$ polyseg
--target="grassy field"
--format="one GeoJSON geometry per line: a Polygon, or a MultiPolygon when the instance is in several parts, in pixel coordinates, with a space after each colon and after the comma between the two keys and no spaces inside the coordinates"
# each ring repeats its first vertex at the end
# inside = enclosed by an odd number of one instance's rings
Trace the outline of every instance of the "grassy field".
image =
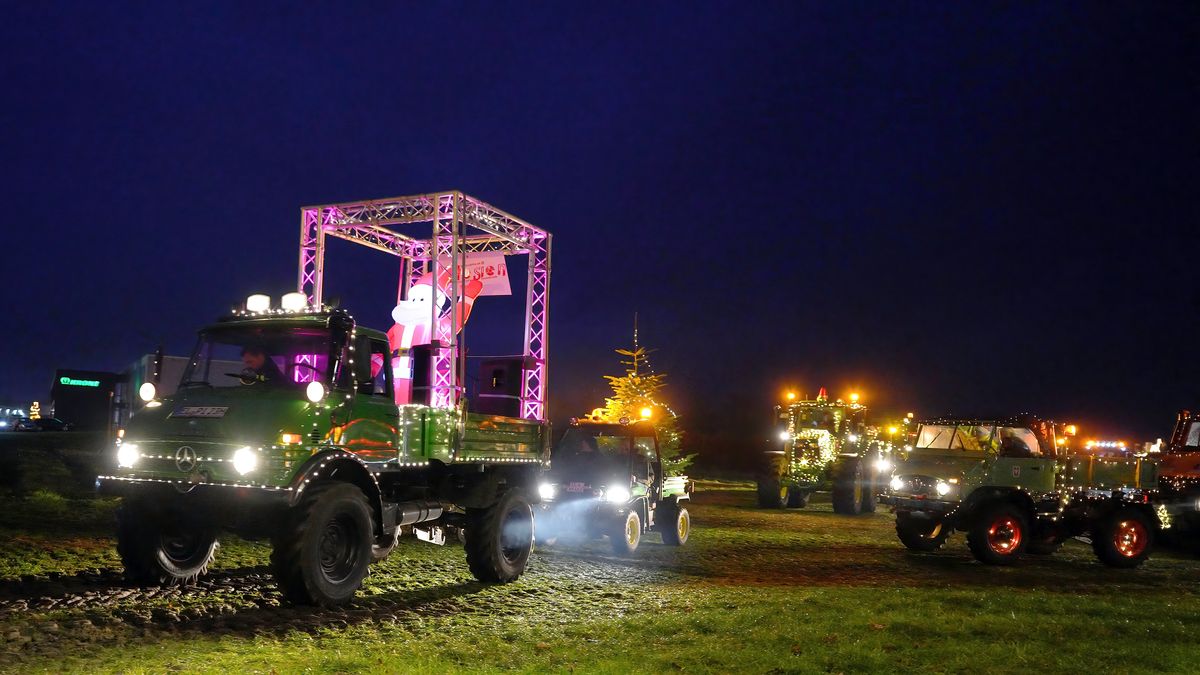
{"type": "Polygon", "coordinates": [[[605,542],[538,550],[522,580],[506,586],[485,587],[471,579],[460,547],[405,542],[390,559],[374,567],[360,600],[347,610],[327,611],[282,606],[268,575],[266,546],[224,540],[215,571],[194,589],[131,588],[122,584],[110,534],[112,501],[70,500],[45,492],[0,499],[0,670],[11,671],[425,672],[515,670],[609,672],[815,672],[902,671],[1075,672],[1194,671],[1200,660],[1200,560],[1161,552],[1139,571],[1110,571],[1093,560],[1088,546],[1073,541],[1055,558],[1031,558],[1012,568],[989,568],[972,562],[959,535],[940,554],[909,554],[896,542],[888,514],[853,518],[834,515],[825,501],[802,511],[755,510],[747,486],[711,484],[696,496],[693,540],[682,549],[667,548],[650,534],[633,560],[611,557],[605,542]]]}

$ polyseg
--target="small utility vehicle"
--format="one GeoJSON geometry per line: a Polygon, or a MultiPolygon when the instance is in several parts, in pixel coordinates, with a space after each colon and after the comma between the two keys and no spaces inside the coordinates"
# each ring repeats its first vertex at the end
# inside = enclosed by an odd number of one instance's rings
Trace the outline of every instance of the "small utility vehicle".
{"type": "Polygon", "coordinates": [[[536,529],[538,541],[546,541],[608,537],[615,553],[622,555],[632,554],[638,547],[644,532],[658,531],[666,545],[681,546],[688,540],[691,528],[690,515],[686,507],[694,486],[686,477],[664,477],[655,431],[652,422],[615,423],[591,420],[572,420],[571,425],[552,451],[550,468],[539,487],[542,504],[537,512],[536,529]]]}

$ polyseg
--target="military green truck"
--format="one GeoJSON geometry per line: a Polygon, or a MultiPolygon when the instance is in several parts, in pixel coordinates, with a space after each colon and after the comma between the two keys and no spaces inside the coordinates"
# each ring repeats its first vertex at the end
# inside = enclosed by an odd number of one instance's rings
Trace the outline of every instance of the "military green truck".
{"type": "Polygon", "coordinates": [[[468,568],[479,581],[505,583],[520,577],[531,551],[538,478],[549,456],[550,428],[546,416],[546,344],[550,238],[546,232],[460,192],[302,208],[300,291],[284,295],[276,307],[266,295],[251,295],[244,307],[203,329],[175,395],[159,397],[153,384],[141,385],[145,407],[133,415],[114,451],[115,467],[97,480],[101,493],[121,496],[116,543],[129,580],[140,583],[185,583],[203,574],[213,559],[221,531],[272,542],[271,569],[286,600],[332,607],[349,602],[367,574],[368,565],[389,555],[405,527],[432,543],[444,543],[447,527],[463,532],[468,568]],[[475,392],[466,388],[463,326],[471,302],[467,252],[529,257],[523,355],[502,363],[485,361],[475,392]],[[358,325],[348,312],[321,303],[324,247],[328,238],[339,238],[397,255],[401,262],[400,307],[417,308],[413,325],[395,325],[387,333],[358,325]],[[432,222],[433,237],[422,241],[387,227],[432,222]]]}
{"type": "Polygon", "coordinates": [[[834,512],[851,515],[874,512],[877,493],[883,489],[890,468],[891,443],[881,438],[876,427],[867,423],[867,407],[859,403],[857,395],[852,395],[850,402],[829,399],[823,387],[815,400],[792,400],[774,408],[776,439],[771,441],[773,447],[765,453],[757,481],[758,505],[763,508],[801,508],[807,505],[812,494],[819,489],[831,489],[834,512]]]}
{"type": "Polygon", "coordinates": [[[1171,524],[1171,534],[1187,541],[1179,541],[1194,547],[1200,544],[1200,414],[1187,410],[1180,410],[1177,415],[1176,423],[1168,440],[1159,457],[1160,465],[1160,485],[1161,499],[1171,524]]]}
{"type": "Polygon", "coordinates": [[[644,534],[653,531],[660,533],[665,545],[680,546],[687,542],[692,527],[687,507],[693,490],[693,483],[684,476],[664,476],[657,437],[653,424],[648,421],[616,423],[590,419],[573,419],[565,434],[553,447],[551,465],[539,487],[542,503],[537,511],[536,526],[538,541],[594,539],[607,536],[615,553],[628,556],[637,549],[644,534]]]}
{"type": "Polygon", "coordinates": [[[898,462],[881,501],[895,509],[897,535],[903,545],[915,551],[938,551],[955,530],[965,531],[968,547],[976,559],[989,565],[1012,564],[1024,554],[1053,554],[1068,538],[1088,537],[1098,560],[1112,567],[1137,567],[1149,556],[1160,523],[1155,506],[1157,467],[1155,461],[1134,457],[1099,457],[1083,449],[1067,450],[1051,421],[1027,415],[1004,418],[939,418],[920,423],[915,443],[898,462]]]}

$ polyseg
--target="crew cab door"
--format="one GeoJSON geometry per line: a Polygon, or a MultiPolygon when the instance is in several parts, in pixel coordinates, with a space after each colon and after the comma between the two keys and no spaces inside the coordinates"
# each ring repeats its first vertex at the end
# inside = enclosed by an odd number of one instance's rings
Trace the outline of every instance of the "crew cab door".
{"type": "Polygon", "coordinates": [[[367,461],[395,461],[398,457],[398,433],[399,411],[392,397],[392,376],[387,342],[363,337],[358,340],[351,355],[354,376],[352,414],[344,428],[342,445],[367,461]]]}
{"type": "Polygon", "coordinates": [[[646,493],[652,502],[657,502],[661,497],[661,478],[662,472],[656,437],[651,435],[635,435],[634,440],[634,475],[637,481],[646,487],[646,493]]]}
{"type": "Polygon", "coordinates": [[[1036,493],[1046,493],[1054,490],[1056,460],[1042,453],[1036,435],[1028,429],[1010,428],[1002,427],[997,430],[999,444],[996,458],[993,463],[989,483],[998,486],[1012,486],[1036,493]]]}

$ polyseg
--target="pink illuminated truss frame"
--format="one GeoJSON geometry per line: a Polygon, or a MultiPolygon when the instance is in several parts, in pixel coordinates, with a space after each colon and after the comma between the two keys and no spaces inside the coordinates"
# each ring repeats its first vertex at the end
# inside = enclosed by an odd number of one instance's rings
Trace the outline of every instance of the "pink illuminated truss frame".
{"type": "MultiPolygon", "coordinates": [[[[546,395],[548,382],[547,359],[551,237],[550,233],[459,191],[302,207],[298,288],[313,306],[322,304],[325,242],[327,235],[343,239],[402,258],[398,299],[404,299],[414,281],[427,271],[437,280],[445,260],[449,260],[451,305],[457,309],[465,283],[466,254],[480,252],[501,252],[507,255],[526,255],[528,262],[524,340],[525,360],[520,409],[522,418],[543,421],[547,419],[546,395]],[[392,227],[420,224],[432,224],[431,239],[416,239],[397,232],[392,227]]],[[[436,407],[457,408],[462,399],[466,368],[457,351],[461,336],[443,329],[431,339],[431,404],[436,407]]]]}

